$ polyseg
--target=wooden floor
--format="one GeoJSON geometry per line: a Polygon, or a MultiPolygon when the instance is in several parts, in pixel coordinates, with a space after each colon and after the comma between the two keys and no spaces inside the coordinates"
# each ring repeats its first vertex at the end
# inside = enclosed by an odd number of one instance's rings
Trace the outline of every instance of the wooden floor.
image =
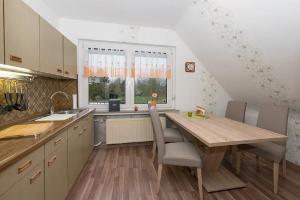
{"type": "MultiPolygon", "coordinates": [[[[67,199],[72,200],[131,200],[152,200],[156,199],[165,200],[190,200],[197,199],[197,181],[196,177],[192,176],[188,168],[178,167],[166,167],[163,173],[161,185],[161,190],[158,196],[155,195],[154,188],[156,188],[156,171],[151,162],[151,146],[131,146],[129,147],[120,147],[95,150],[89,160],[69,195],[67,199]]],[[[250,155],[244,155],[241,170],[240,178],[248,184],[246,188],[213,193],[207,193],[204,189],[204,200],[280,200],[284,199],[291,200],[300,200],[300,173],[288,167],[286,180],[280,177],[279,184],[279,195],[274,195],[272,191],[272,175],[271,164],[264,162],[261,163],[261,170],[257,172],[255,166],[255,159],[250,155]]],[[[225,164],[230,170],[230,165],[225,164]]]]}

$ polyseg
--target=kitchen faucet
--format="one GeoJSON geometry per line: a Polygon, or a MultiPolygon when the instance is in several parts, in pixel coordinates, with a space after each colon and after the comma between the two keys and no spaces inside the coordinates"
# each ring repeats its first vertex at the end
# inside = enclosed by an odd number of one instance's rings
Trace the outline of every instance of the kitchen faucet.
{"type": "Polygon", "coordinates": [[[53,100],[54,96],[56,96],[58,94],[63,94],[67,99],[68,101],[69,99],[69,97],[67,93],[62,91],[59,91],[55,92],[51,95],[50,100],[50,105],[51,105],[50,109],[50,113],[51,115],[54,114],[54,105],[53,100]]]}

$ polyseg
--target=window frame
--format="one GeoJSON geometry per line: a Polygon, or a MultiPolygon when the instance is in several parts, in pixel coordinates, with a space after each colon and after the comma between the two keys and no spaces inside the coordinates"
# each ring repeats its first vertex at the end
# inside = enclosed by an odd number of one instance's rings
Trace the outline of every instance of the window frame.
{"type": "MultiPolygon", "coordinates": [[[[175,105],[175,92],[174,88],[175,78],[175,47],[171,46],[164,46],[141,44],[128,43],[112,42],[103,41],[83,40],[79,40],[78,51],[78,58],[79,62],[78,69],[78,87],[79,103],[79,107],[83,107],[92,108],[101,111],[108,111],[108,104],[89,104],[89,93],[88,78],[83,77],[83,65],[85,57],[86,50],[88,47],[97,48],[120,49],[124,49],[126,53],[126,61],[128,68],[128,72],[130,72],[130,68],[134,62],[134,53],[136,50],[141,51],[147,51],[166,52],[169,57],[168,62],[172,67],[172,78],[167,80],[167,104],[157,104],[157,109],[173,109],[175,105]]],[[[120,111],[129,111],[134,110],[134,107],[137,106],[139,110],[148,110],[148,104],[135,104],[135,87],[135,78],[131,78],[130,76],[127,76],[125,82],[126,80],[125,94],[126,104],[120,104],[120,111]]]]}

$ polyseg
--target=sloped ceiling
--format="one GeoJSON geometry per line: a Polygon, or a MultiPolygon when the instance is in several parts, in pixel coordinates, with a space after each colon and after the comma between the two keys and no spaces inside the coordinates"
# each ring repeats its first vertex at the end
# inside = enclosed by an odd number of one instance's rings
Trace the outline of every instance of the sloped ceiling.
{"type": "Polygon", "coordinates": [[[193,0],[158,0],[154,1],[142,0],[113,0],[109,1],[99,0],[84,1],[80,0],[43,0],[49,7],[61,17],[66,18],[78,19],[158,27],[171,28],[175,30],[192,50],[198,58],[230,95],[234,99],[247,101],[256,104],[266,103],[287,104],[293,108],[300,108],[300,0],[288,0],[282,1],[276,0],[193,0]]]}
{"type": "Polygon", "coordinates": [[[117,0],[48,0],[42,0],[63,18],[69,18],[81,20],[87,20],[131,25],[135,25],[157,27],[165,27],[169,28],[173,27],[183,13],[185,8],[193,1],[189,0],[117,0]]]}
{"type": "Polygon", "coordinates": [[[266,103],[287,104],[291,107],[296,108],[300,108],[300,24],[298,20],[300,17],[300,2],[296,0],[279,1],[269,0],[246,0],[242,1],[234,0],[228,0],[224,1],[220,0],[199,0],[189,6],[175,28],[177,32],[190,47],[199,59],[216,78],[219,82],[234,99],[241,99],[255,104],[266,103]]]}

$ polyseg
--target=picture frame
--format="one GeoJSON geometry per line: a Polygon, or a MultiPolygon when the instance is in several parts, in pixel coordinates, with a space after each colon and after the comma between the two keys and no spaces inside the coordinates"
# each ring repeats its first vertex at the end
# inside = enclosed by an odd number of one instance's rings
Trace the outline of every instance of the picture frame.
{"type": "Polygon", "coordinates": [[[185,72],[195,72],[195,62],[186,62],[185,65],[185,72]]]}

